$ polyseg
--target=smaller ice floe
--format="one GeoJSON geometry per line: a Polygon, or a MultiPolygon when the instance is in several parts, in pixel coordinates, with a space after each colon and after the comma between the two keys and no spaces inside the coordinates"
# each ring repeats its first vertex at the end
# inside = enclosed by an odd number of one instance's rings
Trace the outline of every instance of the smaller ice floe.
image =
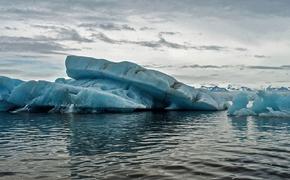
{"type": "Polygon", "coordinates": [[[262,90],[264,91],[259,91],[253,99],[247,93],[243,93],[243,92],[235,96],[232,102],[232,106],[228,109],[228,113],[229,115],[240,116],[267,116],[286,117],[290,117],[290,91],[279,92],[262,90]]]}
{"type": "Polygon", "coordinates": [[[23,81],[15,79],[13,79],[6,77],[0,76],[0,112],[3,111],[9,111],[9,110],[14,108],[15,106],[15,105],[8,101],[8,99],[13,89],[20,84],[24,82],[23,81]]]}

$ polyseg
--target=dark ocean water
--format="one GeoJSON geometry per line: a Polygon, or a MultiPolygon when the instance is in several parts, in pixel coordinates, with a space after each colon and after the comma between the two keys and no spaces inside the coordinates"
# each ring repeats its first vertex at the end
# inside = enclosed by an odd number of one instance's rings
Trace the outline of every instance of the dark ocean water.
{"type": "Polygon", "coordinates": [[[82,114],[77,115],[45,114],[0,114],[0,179],[10,180],[25,179],[110,179],[114,180],[123,179],[176,179],[180,180],[191,179],[290,179],[290,119],[282,118],[227,117],[225,112],[200,113],[196,112],[141,112],[126,114],[92,114],[88,115],[82,114]]]}

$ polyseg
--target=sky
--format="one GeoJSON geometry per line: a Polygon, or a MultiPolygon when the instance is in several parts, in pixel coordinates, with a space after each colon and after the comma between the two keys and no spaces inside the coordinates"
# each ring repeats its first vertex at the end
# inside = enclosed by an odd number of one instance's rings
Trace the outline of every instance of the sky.
{"type": "Polygon", "coordinates": [[[290,1],[286,0],[167,0],[45,0],[0,0],[0,75],[18,78],[26,80],[33,79],[53,80],[58,77],[66,77],[64,63],[66,55],[78,55],[109,59],[117,62],[125,60],[134,62],[146,67],[162,71],[175,77],[179,80],[192,85],[228,85],[269,86],[290,86],[290,77],[288,73],[290,69],[290,1]]]}

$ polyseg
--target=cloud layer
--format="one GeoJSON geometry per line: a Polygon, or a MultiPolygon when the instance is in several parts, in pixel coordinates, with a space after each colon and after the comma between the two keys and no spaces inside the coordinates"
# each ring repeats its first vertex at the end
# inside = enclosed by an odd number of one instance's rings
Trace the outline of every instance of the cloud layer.
{"type": "MultiPolygon", "coordinates": [[[[290,33],[290,1],[282,0],[246,0],[242,1],[224,0],[149,0],[90,0],[82,1],[72,0],[68,1],[48,0],[14,0],[12,1],[0,1],[0,21],[3,25],[0,29],[0,53],[1,59],[11,60],[15,59],[40,61],[63,65],[63,60],[67,54],[83,55],[111,59],[118,61],[122,59],[129,60],[142,64],[153,64],[157,62],[161,66],[167,66],[178,67],[183,70],[185,69],[234,68],[238,67],[250,70],[269,70],[282,71],[288,68],[289,63],[290,33]]],[[[11,74],[13,69],[5,67],[0,70],[0,75],[11,74]]],[[[15,72],[28,71],[34,67],[24,66],[28,69],[19,69],[15,68],[15,72]]],[[[16,61],[12,61],[11,67],[17,66],[16,61]]]]}

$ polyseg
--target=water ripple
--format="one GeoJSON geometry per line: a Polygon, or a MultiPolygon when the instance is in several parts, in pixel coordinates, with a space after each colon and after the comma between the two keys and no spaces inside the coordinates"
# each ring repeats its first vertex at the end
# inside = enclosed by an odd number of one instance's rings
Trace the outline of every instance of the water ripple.
{"type": "Polygon", "coordinates": [[[51,114],[0,114],[0,179],[110,179],[114,180],[119,179],[211,179],[286,179],[290,177],[290,145],[290,119],[242,117],[227,117],[224,112],[205,113],[193,112],[144,112],[128,114],[63,115],[51,114]]]}

